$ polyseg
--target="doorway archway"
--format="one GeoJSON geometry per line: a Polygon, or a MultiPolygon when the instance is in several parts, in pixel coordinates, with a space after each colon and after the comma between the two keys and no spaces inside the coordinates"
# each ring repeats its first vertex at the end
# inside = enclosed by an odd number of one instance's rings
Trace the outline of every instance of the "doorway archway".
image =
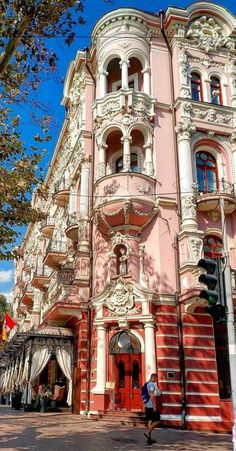
{"type": "Polygon", "coordinates": [[[129,411],[132,410],[142,410],[141,390],[142,364],[141,344],[137,337],[128,331],[123,330],[117,333],[111,338],[109,346],[109,353],[114,356],[113,358],[115,381],[114,403],[116,411],[120,409],[129,411]]]}

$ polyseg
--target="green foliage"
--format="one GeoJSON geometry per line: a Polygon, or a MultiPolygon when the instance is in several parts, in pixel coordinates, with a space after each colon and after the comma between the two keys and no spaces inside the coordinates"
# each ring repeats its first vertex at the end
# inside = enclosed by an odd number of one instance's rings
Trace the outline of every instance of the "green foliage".
{"type": "Polygon", "coordinates": [[[4,295],[0,294],[0,326],[1,326],[3,322],[3,318],[5,313],[8,312],[11,317],[13,313],[12,310],[12,305],[7,302],[7,298],[4,295]]]}
{"type": "Polygon", "coordinates": [[[14,244],[18,235],[17,227],[40,220],[44,215],[32,207],[30,201],[33,189],[42,179],[39,164],[44,152],[43,146],[50,138],[48,131],[51,119],[47,112],[42,114],[41,106],[30,98],[33,118],[37,121],[42,131],[34,136],[35,145],[27,148],[20,138],[20,116],[15,113],[17,105],[21,105],[28,101],[33,91],[37,90],[43,75],[56,70],[57,56],[48,46],[49,38],[57,36],[63,36],[68,46],[73,41],[74,37],[73,29],[77,23],[84,24],[82,16],[83,2],[70,0],[3,0],[0,3],[0,259],[13,257],[9,247],[14,244]],[[39,108],[40,113],[36,114],[39,108]]]}

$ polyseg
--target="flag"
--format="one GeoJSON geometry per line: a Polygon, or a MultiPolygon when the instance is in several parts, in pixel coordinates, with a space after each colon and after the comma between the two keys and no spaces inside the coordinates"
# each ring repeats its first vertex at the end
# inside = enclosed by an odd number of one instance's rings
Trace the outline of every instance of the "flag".
{"type": "Polygon", "coordinates": [[[16,324],[14,320],[12,319],[8,313],[5,313],[4,316],[2,328],[2,340],[5,341],[7,340],[7,336],[11,329],[12,330],[16,324]]]}

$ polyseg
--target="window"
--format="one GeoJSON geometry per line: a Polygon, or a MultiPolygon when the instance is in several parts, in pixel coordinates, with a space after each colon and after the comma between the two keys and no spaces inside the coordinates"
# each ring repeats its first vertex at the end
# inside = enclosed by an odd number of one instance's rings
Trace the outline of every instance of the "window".
{"type": "Polygon", "coordinates": [[[218,237],[209,235],[204,240],[203,247],[204,253],[204,257],[207,258],[214,259],[222,256],[222,240],[219,238],[218,237]]]}
{"type": "Polygon", "coordinates": [[[221,105],[222,103],[222,97],[220,80],[216,77],[211,77],[210,81],[210,85],[211,103],[221,105]]]}
{"type": "Polygon", "coordinates": [[[191,75],[191,96],[193,100],[201,101],[203,99],[202,92],[202,88],[201,77],[198,73],[194,72],[191,75]]]}
{"type": "MultiPolygon", "coordinates": [[[[133,89],[137,91],[138,91],[138,74],[133,74],[128,77],[128,87],[129,89],[133,89]]],[[[112,92],[117,91],[122,88],[122,84],[120,79],[119,81],[112,83],[112,92]]]]}
{"type": "Polygon", "coordinates": [[[123,168],[123,156],[119,158],[118,158],[116,162],[116,173],[122,172],[123,168]]]}
{"type": "Polygon", "coordinates": [[[130,165],[131,169],[131,172],[139,172],[138,163],[138,155],[135,153],[131,153],[131,161],[130,165]]]}
{"type": "MultiPolygon", "coordinates": [[[[138,155],[135,153],[131,153],[130,158],[130,168],[131,172],[139,172],[138,161],[138,155]]],[[[123,156],[116,160],[116,173],[122,172],[123,170],[123,156]]]]}
{"type": "Polygon", "coordinates": [[[208,193],[216,191],[218,187],[217,166],[215,158],[211,154],[207,152],[202,151],[197,153],[196,156],[197,173],[198,191],[200,192],[204,192],[208,193]]]}

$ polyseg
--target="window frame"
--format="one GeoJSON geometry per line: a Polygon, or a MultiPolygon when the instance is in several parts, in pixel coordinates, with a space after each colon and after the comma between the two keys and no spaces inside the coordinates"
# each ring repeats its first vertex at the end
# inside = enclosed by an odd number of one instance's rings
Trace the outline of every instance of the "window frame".
{"type": "Polygon", "coordinates": [[[191,99],[197,101],[203,101],[203,94],[202,79],[202,75],[195,71],[192,71],[190,75],[191,81],[191,99]],[[192,94],[193,94],[193,88],[192,90],[193,85],[194,83],[196,87],[197,85],[197,89],[194,91],[198,93],[198,99],[194,98],[192,94]],[[196,75],[199,77],[198,80],[193,80],[193,74],[194,76],[196,75]]]}
{"type": "Polygon", "coordinates": [[[206,150],[198,150],[195,155],[196,167],[196,174],[197,178],[198,192],[205,193],[212,193],[216,192],[219,188],[218,166],[216,157],[213,154],[206,150]],[[210,182],[209,178],[207,177],[207,173],[211,171],[215,173],[215,189],[211,190],[209,190],[209,186],[210,182]],[[204,190],[200,189],[199,177],[198,176],[198,169],[202,169],[203,173],[204,190]],[[200,165],[200,164],[197,159],[201,159],[199,154],[206,154],[208,158],[204,161],[204,160],[201,161],[205,164],[200,165]],[[212,166],[208,166],[207,167],[206,162],[210,160],[214,160],[215,165],[213,169],[212,166]]]}
{"type": "Polygon", "coordinates": [[[214,75],[213,74],[210,78],[210,103],[214,104],[215,105],[223,105],[222,89],[221,82],[220,78],[218,76],[214,75]],[[216,89],[218,90],[218,94],[217,95],[213,95],[213,91],[216,89]],[[217,80],[217,84],[215,85],[212,84],[212,79],[217,80]],[[217,102],[213,101],[214,98],[218,98],[219,101],[217,102]]]}

